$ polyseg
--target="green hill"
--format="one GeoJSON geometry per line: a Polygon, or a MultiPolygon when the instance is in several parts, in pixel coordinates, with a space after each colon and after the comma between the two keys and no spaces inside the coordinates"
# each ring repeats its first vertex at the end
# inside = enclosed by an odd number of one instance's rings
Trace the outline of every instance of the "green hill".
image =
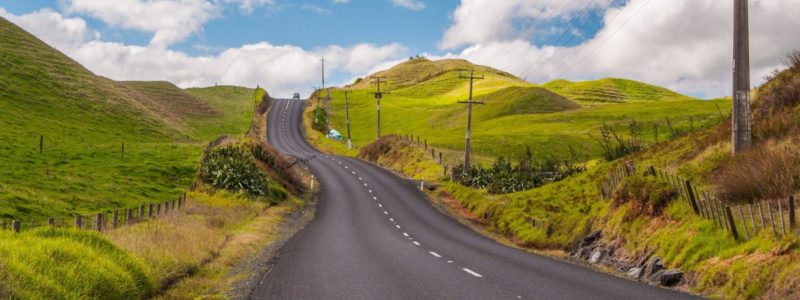
{"type": "Polygon", "coordinates": [[[572,82],[565,80],[554,80],[542,86],[569,99],[585,105],[591,105],[607,103],[653,102],[654,101],[672,101],[689,100],[691,97],[684,96],[664,88],[630,80],[613,78],[606,78],[597,80],[578,82],[572,82]]]}
{"type": "Polygon", "coordinates": [[[223,133],[243,133],[248,127],[254,96],[252,89],[229,87],[183,90],[167,82],[117,82],[95,75],[79,64],[8,21],[0,18],[0,95],[0,166],[0,219],[21,219],[25,225],[40,224],[49,216],[68,218],[73,213],[84,214],[174,198],[191,183],[195,175],[198,159],[206,142],[223,133]],[[43,149],[40,155],[40,138],[43,138],[43,149]]]}
{"type": "MultiPolygon", "coordinates": [[[[386,77],[391,94],[385,95],[382,101],[382,133],[411,134],[425,138],[438,149],[447,149],[459,151],[463,148],[466,123],[466,106],[457,102],[468,99],[469,81],[458,76],[467,75],[463,70],[475,69],[476,75],[483,75],[483,79],[476,80],[473,89],[474,99],[486,103],[473,107],[473,148],[479,157],[490,158],[500,155],[516,157],[522,153],[526,145],[531,147],[538,158],[565,158],[570,155],[569,147],[583,160],[598,157],[601,149],[591,136],[599,133],[598,128],[604,123],[610,125],[620,134],[628,134],[628,125],[634,120],[643,126],[642,139],[646,142],[654,141],[657,135],[659,140],[667,139],[673,131],[687,131],[718,123],[721,111],[729,108],[729,101],[702,101],[658,87],[630,80],[610,79],[573,83],[561,80],[541,85],[526,82],[505,72],[459,60],[432,61],[425,59],[413,59],[375,74],[386,77]]],[[[352,139],[356,145],[364,145],[375,140],[375,101],[371,93],[376,89],[365,79],[347,87],[331,91],[333,99],[330,104],[331,126],[345,133],[344,90],[349,90],[352,139]]]]}

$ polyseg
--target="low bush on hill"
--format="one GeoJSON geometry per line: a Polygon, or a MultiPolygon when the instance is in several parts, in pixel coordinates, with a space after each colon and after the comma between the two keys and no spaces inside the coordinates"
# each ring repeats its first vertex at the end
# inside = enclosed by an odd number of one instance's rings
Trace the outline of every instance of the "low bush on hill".
{"type": "Polygon", "coordinates": [[[656,216],[661,215],[663,211],[672,200],[676,198],[677,194],[673,187],[666,182],[657,180],[657,177],[649,176],[635,175],[626,178],[613,194],[614,206],[618,207],[630,202],[632,206],[628,214],[628,219],[640,216],[656,216]]]}
{"type": "Polygon", "coordinates": [[[465,171],[463,164],[456,166],[453,170],[453,179],[463,185],[483,189],[493,194],[500,194],[511,193],[531,189],[549,183],[558,181],[586,170],[586,165],[576,163],[572,160],[561,161],[547,160],[542,163],[535,162],[529,147],[524,156],[517,165],[513,165],[511,161],[507,160],[503,156],[498,157],[490,168],[472,167],[465,171]]]}
{"type": "Polygon", "coordinates": [[[266,195],[268,190],[268,184],[264,172],[256,166],[255,159],[251,152],[237,145],[229,145],[224,147],[209,150],[203,157],[200,170],[200,177],[207,183],[216,188],[237,192],[243,192],[252,197],[260,197],[266,195]]]}

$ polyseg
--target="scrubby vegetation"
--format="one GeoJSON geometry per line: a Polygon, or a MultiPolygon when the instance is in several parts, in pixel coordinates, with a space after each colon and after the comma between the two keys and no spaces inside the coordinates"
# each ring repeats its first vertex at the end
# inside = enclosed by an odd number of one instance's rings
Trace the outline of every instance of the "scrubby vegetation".
{"type": "Polygon", "coordinates": [[[615,130],[606,124],[604,124],[599,128],[600,134],[599,138],[594,136],[593,137],[601,147],[603,156],[608,161],[612,161],[618,158],[622,157],[641,151],[644,146],[640,143],[640,139],[643,129],[643,125],[632,119],[628,125],[629,133],[627,139],[624,138],[617,134],[615,130]]]}
{"type": "Polygon", "coordinates": [[[502,156],[498,157],[490,168],[485,168],[478,166],[472,166],[465,172],[463,164],[456,166],[453,170],[453,179],[464,185],[480,189],[487,189],[489,193],[496,194],[512,193],[530,189],[550,183],[559,181],[570,176],[586,170],[586,165],[569,160],[559,161],[548,159],[541,163],[535,161],[531,151],[529,147],[518,164],[514,165],[502,156]]]}
{"type": "Polygon", "coordinates": [[[200,174],[201,178],[214,187],[234,191],[236,192],[241,191],[251,196],[256,197],[265,196],[268,186],[264,173],[258,167],[255,162],[252,154],[248,151],[237,145],[229,145],[224,147],[207,151],[204,155],[201,163],[200,174]]]}
{"type": "Polygon", "coordinates": [[[649,216],[651,217],[660,216],[669,203],[677,197],[677,193],[671,185],[663,181],[659,181],[655,176],[645,176],[637,174],[632,176],[627,177],[615,191],[613,195],[614,203],[616,207],[622,206],[624,204],[631,203],[629,214],[626,218],[628,220],[641,216],[649,216]]]}

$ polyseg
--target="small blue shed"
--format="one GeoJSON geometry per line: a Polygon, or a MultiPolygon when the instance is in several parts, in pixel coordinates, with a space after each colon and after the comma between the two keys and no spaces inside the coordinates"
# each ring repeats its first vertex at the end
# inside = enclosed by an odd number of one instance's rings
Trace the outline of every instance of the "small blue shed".
{"type": "Polygon", "coordinates": [[[332,138],[338,140],[342,140],[342,136],[337,130],[333,129],[332,128],[328,134],[328,138],[332,138]]]}

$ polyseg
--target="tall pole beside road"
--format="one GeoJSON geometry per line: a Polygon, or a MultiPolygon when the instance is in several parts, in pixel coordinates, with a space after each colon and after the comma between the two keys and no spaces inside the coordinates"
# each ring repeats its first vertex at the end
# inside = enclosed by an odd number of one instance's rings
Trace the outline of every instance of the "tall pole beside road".
{"type": "Polygon", "coordinates": [[[752,138],[750,114],[750,73],[749,50],[749,37],[748,4],[747,0],[734,0],[734,44],[733,93],[732,130],[732,150],[734,154],[750,149],[752,145],[752,138]]]}

